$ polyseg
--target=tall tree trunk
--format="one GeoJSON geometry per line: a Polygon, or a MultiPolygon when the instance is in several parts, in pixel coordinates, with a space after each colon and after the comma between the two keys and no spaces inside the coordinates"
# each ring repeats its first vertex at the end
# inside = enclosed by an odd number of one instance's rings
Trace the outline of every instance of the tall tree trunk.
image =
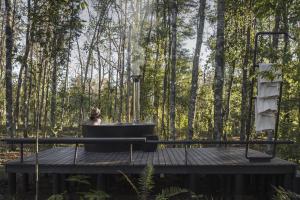
{"type": "Polygon", "coordinates": [[[166,108],[167,92],[168,81],[169,73],[169,59],[168,50],[169,48],[170,50],[170,44],[168,49],[169,32],[168,24],[169,25],[167,18],[167,8],[168,7],[164,6],[163,13],[163,24],[164,32],[166,33],[164,43],[164,49],[163,47],[164,55],[164,71],[163,86],[162,105],[161,124],[161,130],[164,139],[167,139],[166,127],[165,122],[165,112],[166,108]]]}
{"type": "Polygon", "coordinates": [[[29,81],[28,79],[29,83],[28,94],[27,93],[26,107],[24,109],[24,120],[25,124],[24,129],[24,137],[26,137],[28,136],[29,124],[29,119],[30,105],[30,101],[32,92],[33,80],[32,82],[33,76],[33,62],[33,49],[32,49],[30,54],[30,64],[29,81]]]}
{"type": "Polygon", "coordinates": [[[56,106],[57,98],[56,100],[57,92],[57,69],[58,65],[57,60],[58,59],[55,54],[53,65],[52,74],[51,97],[51,110],[50,114],[51,128],[54,129],[56,124],[56,106]]]}
{"type": "Polygon", "coordinates": [[[7,133],[11,136],[9,137],[14,137],[13,126],[13,110],[12,105],[13,107],[13,97],[12,92],[13,94],[12,81],[12,60],[13,54],[12,56],[13,44],[13,31],[11,21],[11,1],[9,0],[5,0],[6,21],[5,29],[6,39],[6,70],[5,74],[6,92],[6,127],[7,133]]]}
{"type": "Polygon", "coordinates": [[[2,1],[0,1],[0,13],[2,13],[1,16],[2,17],[0,31],[1,29],[0,38],[1,36],[0,43],[0,78],[1,82],[0,80],[0,86],[3,82],[3,78],[4,66],[4,58],[3,54],[4,56],[5,47],[4,43],[5,37],[4,38],[5,33],[4,29],[5,23],[5,17],[6,19],[5,13],[2,7],[2,1]]]}
{"type": "Polygon", "coordinates": [[[123,33],[120,33],[121,37],[122,35],[120,43],[121,47],[121,59],[120,66],[121,64],[120,81],[120,94],[119,109],[118,118],[118,122],[120,122],[122,121],[123,111],[123,102],[124,94],[123,96],[124,84],[124,80],[125,62],[125,46],[126,36],[127,18],[127,0],[125,2],[125,11],[124,16],[122,13],[122,16],[121,21],[123,21],[123,28],[121,28],[122,32],[123,33]],[[123,18],[125,19],[122,20],[122,17],[123,18]]]}
{"type": "MultiPolygon", "coordinates": [[[[68,106],[65,104],[65,99],[68,98],[68,90],[69,72],[69,66],[71,55],[72,37],[72,31],[70,27],[68,46],[68,50],[66,66],[65,78],[63,90],[63,93],[61,107],[62,110],[61,115],[61,129],[64,125],[64,117],[66,108],[64,107],[68,106]]],[[[70,26],[71,24],[71,18],[70,20],[70,26]]]]}
{"type": "MultiPolygon", "coordinates": [[[[39,127],[42,128],[42,117],[45,101],[44,103],[45,92],[45,88],[47,77],[46,79],[47,74],[48,64],[48,58],[44,58],[45,60],[43,68],[43,72],[42,85],[42,91],[40,103],[39,114],[39,127]]],[[[46,56],[46,54],[43,55],[46,56]]],[[[44,126],[43,128],[45,128],[44,126]]]]}
{"type": "Polygon", "coordinates": [[[101,111],[103,109],[101,109],[102,107],[101,100],[101,96],[102,80],[103,82],[102,75],[102,71],[101,56],[99,47],[99,43],[97,41],[97,49],[98,65],[98,106],[101,111]]]}
{"type": "Polygon", "coordinates": [[[215,65],[214,90],[214,139],[218,141],[220,141],[223,133],[223,116],[222,112],[223,96],[224,74],[224,66],[225,68],[224,59],[224,30],[225,16],[224,18],[225,10],[225,0],[218,0],[217,3],[217,40],[216,44],[215,65]]]}
{"type": "Polygon", "coordinates": [[[93,57],[93,61],[91,65],[90,76],[88,83],[88,89],[89,105],[89,110],[91,110],[92,102],[92,96],[93,92],[92,89],[92,85],[93,73],[95,66],[95,61],[93,57]]]}
{"type": "Polygon", "coordinates": [[[40,61],[38,62],[42,63],[38,66],[39,73],[38,71],[37,86],[36,98],[37,104],[35,109],[36,111],[35,123],[36,125],[36,130],[39,131],[41,127],[40,126],[40,116],[41,110],[39,109],[40,107],[41,102],[40,99],[41,93],[41,89],[43,90],[43,88],[41,88],[42,82],[43,72],[44,55],[41,50],[40,57],[40,61]]]}
{"type": "Polygon", "coordinates": [[[131,33],[132,27],[131,25],[129,26],[128,35],[127,58],[127,86],[126,103],[126,122],[129,122],[131,118],[130,117],[130,105],[131,87],[131,80],[130,82],[131,76],[131,33]]]}
{"type": "Polygon", "coordinates": [[[14,117],[15,125],[16,129],[18,127],[19,115],[20,108],[19,107],[20,101],[20,97],[22,82],[22,77],[24,69],[25,68],[27,68],[27,61],[31,45],[30,39],[31,35],[31,20],[30,22],[31,14],[31,0],[28,0],[27,3],[27,20],[28,20],[27,24],[25,48],[25,52],[22,58],[22,61],[19,73],[18,81],[17,86],[16,101],[15,106],[14,117]]]}
{"type": "MultiPolygon", "coordinates": [[[[153,120],[156,125],[157,125],[156,128],[158,127],[158,122],[159,104],[159,96],[160,92],[158,76],[159,72],[160,65],[159,64],[159,57],[160,45],[159,40],[160,42],[159,31],[157,27],[156,34],[156,47],[155,58],[154,67],[153,84],[153,98],[154,96],[153,103],[154,112],[153,115],[153,120]]],[[[158,20],[158,17],[157,18],[158,20]]],[[[157,130],[158,132],[158,129],[157,130]]]]}
{"type": "Polygon", "coordinates": [[[176,90],[175,86],[176,78],[176,63],[177,43],[177,4],[176,0],[172,0],[171,9],[171,17],[172,15],[171,22],[171,36],[172,34],[171,42],[172,40],[171,47],[171,71],[170,90],[170,132],[173,139],[174,141],[176,138],[175,119],[175,104],[176,90]]]}
{"type": "MultiPolygon", "coordinates": [[[[230,102],[232,89],[233,81],[235,70],[236,61],[234,60],[232,64],[232,67],[230,71],[229,72],[229,77],[227,89],[226,94],[226,98],[224,111],[223,116],[224,118],[224,122],[225,128],[229,117],[230,109],[230,102]]],[[[224,133],[223,138],[226,142],[227,139],[227,137],[226,133],[224,133]]]]}
{"type": "Polygon", "coordinates": [[[246,132],[247,110],[247,93],[248,95],[247,89],[248,79],[247,81],[248,66],[250,54],[250,32],[251,30],[250,25],[248,25],[247,30],[246,49],[242,66],[242,80],[241,93],[242,97],[241,102],[241,109],[240,132],[240,141],[244,141],[245,140],[246,132]]]}
{"type": "MultiPolygon", "coordinates": [[[[157,25],[156,28],[156,38],[155,42],[156,48],[154,65],[153,84],[153,106],[154,110],[153,115],[153,120],[156,125],[156,132],[158,132],[158,123],[159,115],[158,117],[159,111],[159,99],[160,89],[159,78],[158,76],[160,72],[160,65],[159,61],[160,55],[159,57],[160,51],[160,41],[162,38],[160,32],[160,27],[157,25]]],[[[155,14],[156,19],[155,19],[157,24],[159,24],[160,24],[159,17],[159,0],[156,0],[156,16],[155,14]]]]}
{"type": "Polygon", "coordinates": [[[114,102],[113,117],[113,122],[115,121],[117,116],[116,117],[117,111],[117,107],[118,91],[118,85],[120,73],[119,74],[120,69],[119,60],[118,62],[118,66],[116,72],[117,70],[116,79],[116,84],[114,90],[114,102]]]}
{"type": "Polygon", "coordinates": [[[189,104],[188,119],[188,138],[191,140],[193,137],[193,124],[195,116],[195,107],[197,94],[198,86],[199,65],[199,60],[203,38],[203,32],[205,20],[205,12],[206,0],[200,0],[200,3],[198,12],[198,16],[197,33],[196,45],[193,62],[192,76],[190,94],[189,104]]]}
{"type": "Polygon", "coordinates": [[[122,121],[123,109],[123,98],[124,82],[124,75],[125,61],[124,63],[125,56],[124,52],[125,48],[125,37],[126,37],[124,33],[123,32],[122,40],[121,45],[122,43],[121,50],[121,56],[120,69],[121,67],[120,76],[120,84],[119,88],[120,96],[119,106],[118,119],[117,117],[119,123],[120,122],[122,121]]]}
{"type": "Polygon", "coordinates": [[[50,70],[51,66],[50,65],[50,61],[48,64],[49,66],[48,73],[46,73],[46,92],[45,99],[44,114],[44,121],[43,126],[45,130],[44,134],[45,138],[48,130],[47,131],[48,126],[47,128],[48,116],[48,108],[49,100],[48,102],[49,94],[49,88],[50,74],[50,70]]]}

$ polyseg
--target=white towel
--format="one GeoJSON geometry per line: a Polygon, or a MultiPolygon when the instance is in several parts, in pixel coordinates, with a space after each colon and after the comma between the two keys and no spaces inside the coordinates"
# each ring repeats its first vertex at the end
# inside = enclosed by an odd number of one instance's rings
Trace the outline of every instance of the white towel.
{"type": "Polygon", "coordinates": [[[278,106],[277,105],[277,98],[261,98],[257,97],[256,104],[257,109],[257,113],[262,114],[273,113],[277,113],[278,106]]]}
{"type": "Polygon", "coordinates": [[[280,69],[276,69],[274,68],[272,63],[267,63],[269,64],[263,63],[259,63],[259,72],[258,81],[259,83],[272,82],[281,82],[282,80],[282,73],[280,69]],[[266,74],[272,75],[270,76],[274,78],[274,79],[271,80],[266,74]]]}
{"type": "Polygon", "coordinates": [[[263,83],[258,83],[258,97],[262,98],[279,97],[280,89],[280,84],[282,83],[276,82],[271,82],[267,83],[265,82],[263,83]]]}
{"type": "Polygon", "coordinates": [[[255,120],[256,132],[260,132],[268,130],[275,130],[276,118],[276,113],[258,113],[257,100],[255,102],[255,120]]]}

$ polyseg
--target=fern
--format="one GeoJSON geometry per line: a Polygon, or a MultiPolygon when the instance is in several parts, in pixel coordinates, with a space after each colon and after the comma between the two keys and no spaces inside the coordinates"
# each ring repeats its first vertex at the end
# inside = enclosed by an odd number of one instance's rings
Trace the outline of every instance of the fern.
{"type": "Polygon", "coordinates": [[[89,200],[104,200],[109,198],[110,196],[106,193],[102,191],[98,190],[91,190],[88,192],[81,193],[80,197],[82,198],[80,199],[89,200]]]}
{"type": "Polygon", "coordinates": [[[65,180],[72,182],[80,184],[90,185],[89,178],[88,176],[80,175],[74,175],[76,176],[72,176],[65,180]]]}
{"type": "Polygon", "coordinates": [[[139,199],[144,200],[146,200],[148,197],[154,186],[153,176],[154,170],[154,169],[152,165],[147,165],[142,175],[139,179],[139,184],[140,192],[139,199]]]}
{"type": "Polygon", "coordinates": [[[64,199],[64,195],[62,194],[54,194],[56,195],[52,195],[47,199],[50,200],[63,200],[64,199]]]}
{"type": "Polygon", "coordinates": [[[138,181],[138,187],[134,184],[128,176],[121,171],[119,171],[125,178],[127,182],[128,182],[135,192],[139,200],[147,200],[154,186],[153,176],[154,172],[154,169],[152,165],[147,165],[138,181]]]}
{"type": "Polygon", "coordinates": [[[156,196],[155,200],[168,200],[168,199],[184,193],[187,193],[188,191],[189,190],[178,187],[168,187],[170,188],[163,189],[161,193],[160,194],[156,196]]]}
{"type": "Polygon", "coordinates": [[[280,186],[277,188],[278,187],[273,187],[275,191],[275,195],[273,196],[273,200],[287,200],[296,199],[300,199],[300,195],[297,194],[286,190],[280,186]]]}
{"type": "Polygon", "coordinates": [[[135,192],[138,197],[140,193],[138,189],[135,185],[127,175],[121,171],[119,171],[124,177],[126,180],[130,185],[135,192]]]}

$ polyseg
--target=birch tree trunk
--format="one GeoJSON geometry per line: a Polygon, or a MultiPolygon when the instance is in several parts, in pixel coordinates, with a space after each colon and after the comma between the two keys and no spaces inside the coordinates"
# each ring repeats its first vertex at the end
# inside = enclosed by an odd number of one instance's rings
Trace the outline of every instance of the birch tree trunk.
{"type": "Polygon", "coordinates": [[[11,23],[11,1],[9,0],[5,0],[6,21],[5,29],[6,41],[6,70],[5,74],[6,92],[6,127],[7,133],[11,136],[9,137],[14,137],[13,128],[13,107],[12,109],[13,104],[12,85],[12,64],[13,36],[13,31],[11,23]]]}
{"type": "Polygon", "coordinates": [[[223,115],[222,111],[223,103],[223,96],[224,74],[224,40],[224,28],[225,16],[224,18],[225,10],[225,0],[218,0],[217,3],[217,39],[216,44],[215,65],[214,90],[214,139],[218,141],[220,141],[223,133],[223,115]]]}
{"type": "Polygon", "coordinates": [[[171,70],[170,89],[170,132],[173,140],[177,139],[176,138],[175,119],[175,104],[176,90],[175,86],[176,78],[176,62],[177,42],[177,4],[176,0],[171,1],[171,36],[172,34],[171,42],[172,40],[171,47],[171,70]]]}
{"type": "Polygon", "coordinates": [[[199,65],[199,60],[203,38],[203,32],[205,20],[205,12],[206,0],[200,0],[200,3],[198,12],[198,16],[197,33],[196,45],[193,62],[192,76],[190,94],[189,104],[188,119],[188,138],[191,139],[193,138],[193,124],[195,116],[195,107],[197,94],[198,86],[199,65]]]}
{"type": "Polygon", "coordinates": [[[169,35],[168,30],[169,32],[168,24],[170,24],[166,22],[168,22],[166,14],[166,6],[164,6],[163,13],[163,24],[165,32],[167,33],[166,36],[164,43],[164,71],[163,86],[162,105],[161,124],[161,130],[164,139],[167,139],[166,129],[165,120],[166,100],[167,98],[167,89],[169,73],[169,62],[168,47],[168,43],[169,35]]]}
{"type": "Polygon", "coordinates": [[[128,35],[127,58],[127,86],[126,103],[126,122],[129,122],[131,118],[130,117],[130,105],[131,87],[131,80],[130,82],[131,74],[131,31],[132,27],[131,25],[129,26],[128,35]]]}

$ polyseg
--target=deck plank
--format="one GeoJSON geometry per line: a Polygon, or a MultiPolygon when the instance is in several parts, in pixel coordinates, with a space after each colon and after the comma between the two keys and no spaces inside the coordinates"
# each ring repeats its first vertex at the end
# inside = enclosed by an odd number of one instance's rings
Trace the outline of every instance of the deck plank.
{"type": "MultiPolygon", "coordinates": [[[[184,148],[169,148],[159,149],[154,152],[133,151],[133,162],[129,163],[129,152],[111,152],[107,153],[87,152],[81,147],[79,147],[75,166],[73,162],[75,147],[56,147],[39,152],[39,160],[41,173],[66,173],[70,171],[73,173],[115,173],[120,170],[126,173],[139,173],[148,164],[152,164],[158,173],[193,173],[205,173],[209,171],[209,173],[272,173],[285,173],[284,171],[291,173],[297,167],[294,163],[278,158],[273,159],[271,162],[260,163],[250,162],[245,158],[245,149],[236,147],[218,148],[214,147],[210,148],[188,148],[188,162],[186,166],[184,148]]],[[[6,167],[6,171],[27,172],[33,172],[35,161],[35,154],[23,158],[24,162],[20,163],[19,159],[7,162],[6,167]]],[[[251,155],[260,156],[265,154],[254,150],[250,150],[251,155]]]]}

